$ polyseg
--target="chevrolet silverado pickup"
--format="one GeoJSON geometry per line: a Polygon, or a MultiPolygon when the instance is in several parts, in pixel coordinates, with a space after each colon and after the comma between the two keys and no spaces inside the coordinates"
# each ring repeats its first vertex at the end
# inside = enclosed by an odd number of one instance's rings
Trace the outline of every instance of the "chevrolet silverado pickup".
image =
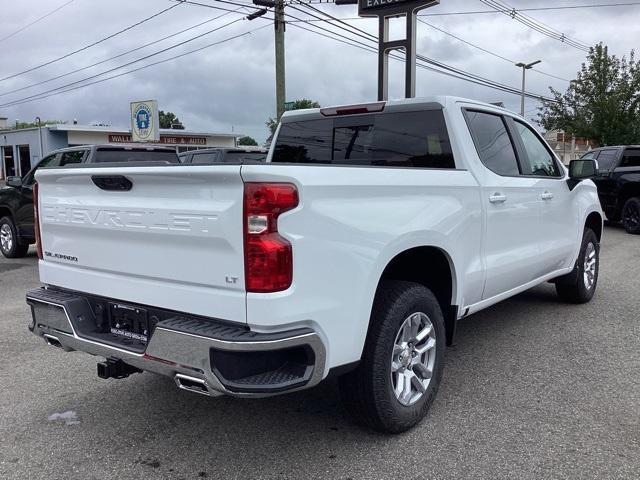
{"type": "Polygon", "coordinates": [[[98,373],[101,378],[122,378],[145,370],[173,378],[180,389],[211,396],[262,397],[313,387],[330,375],[338,377],[344,405],[363,424],[384,432],[403,432],[420,422],[433,402],[442,379],[445,349],[452,341],[458,320],[544,282],[554,282],[560,298],[573,303],[589,302],[596,290],[603,217],[592,177],[597,174],[595,160],[575,160],[567,171],[535,129],[520,117],[498,107],[459,98],[435,97],[289,112],[284,115],[274,137],[266,163],[235,165],[132,165],[127,168],[87,165],[38,170],[36,194],[40,278],[44,287],[26,293],[33,316],[29,329],[52,346],[99,355],[98,373]]]}
{"type": "Polygon", "coordinates": [[[62,167],[68,165],[80,163],[138,162],[143,161],[166,162],[178,163],[179,159],[174,148],[141,145],[128,145],[88,145],[55,150],[46,156],[26,174],[22,178],[18,176],[9,176],[5,187],[0,188],[0,253],[7,258],[20,258],[26,256],[30,245],[35,243],[33,195],[33,186],[35,182],[35,173],[39,168],[50,167],[62,167]]]}

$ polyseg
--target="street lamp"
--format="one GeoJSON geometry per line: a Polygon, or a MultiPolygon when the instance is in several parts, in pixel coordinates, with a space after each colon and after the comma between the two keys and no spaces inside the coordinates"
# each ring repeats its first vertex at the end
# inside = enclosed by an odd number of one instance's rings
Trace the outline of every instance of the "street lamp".
{"type": "Polygon", "coordinates": [[[521,115],[524,116],[525,106],[525,82],[526,70],[530,69],[537,64],[542,62],[540,59],[535,61],[528,64],[522,63],[522,62],[515,64],[518,67],[522,68],[522,86],[521,107],[521,115]]]}
{"type": "Polygon", "coordinates": [[[39,139],[40,155],[40,159],[44,158],[43,157],[43,150],[42,131],[42,124],[41,119],[38,115],[35,119],[38,126],[39,134],[39,139]]]}

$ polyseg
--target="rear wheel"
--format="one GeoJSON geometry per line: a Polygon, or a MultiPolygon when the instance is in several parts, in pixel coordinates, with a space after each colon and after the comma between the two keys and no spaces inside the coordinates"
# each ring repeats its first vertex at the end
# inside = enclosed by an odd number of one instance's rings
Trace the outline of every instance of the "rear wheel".
{"type": "Polygon", "coordinates": [[[26,255],[29,247],[29,243],[21,243],[18,238],[17,230],[10,217],[2,217],[0,220],[0,252],[7,258],[21,258],[26,255]]]}
{"type": "Polygon", "coordinates": [[[625,202],[622,212],[622,224],[627,232],[633,234],[640,234],[640,197],[632,197],[625,202]]]}
{"type": "Polygon", "coordinates": [[[396,433],[406,431],[420,422],[426,414],[435,398],[442,376],[445,346],[445,333],[443,316],[438,302],[430,290],[419,284],[400,281],[389,281],[381,285],[373,308],[370,328],[360,364],[356,370],[340,378],[340,389],[344,405],[359,423],[383,432],[396,433]]]}
{"type": "Polygon", "coordinates": [[[591,300],[595,292],[597,285],[599,270],[599,243],[596,235],[591,229],[587,228],[584,231],[582,244],[578,258],[573,272],[565,277],[561,278],[556,281],[556,289],[559,296],[562,300],[574,303],[586,303],[591,300]]]}

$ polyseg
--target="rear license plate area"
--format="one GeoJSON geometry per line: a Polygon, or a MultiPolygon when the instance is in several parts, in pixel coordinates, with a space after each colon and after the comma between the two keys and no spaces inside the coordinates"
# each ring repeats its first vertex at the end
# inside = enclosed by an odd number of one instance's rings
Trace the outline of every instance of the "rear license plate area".
{"type": "Polygon", "coordinates": [[[149,336],[149,327],[147,310],[137,307],[130,306],[117,303],[109,303],[109,311],[110,333],[119,337],[140,341],[147,344],[149,336]]]}

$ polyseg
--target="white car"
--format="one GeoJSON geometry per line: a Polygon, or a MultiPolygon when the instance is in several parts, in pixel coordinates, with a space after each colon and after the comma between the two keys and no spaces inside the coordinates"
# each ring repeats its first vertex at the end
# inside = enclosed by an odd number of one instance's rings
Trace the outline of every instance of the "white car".
{"type": "Polygon", "coordinates": [[[597,172],[594,160],[574,161],[568,173],[535,129],[518,116],[498,107],[459,98],[430,98],[287,112],[276,133],[266,164],[100,167],[83,165],[72,168],[42,169],[36,174],[41,288],[26,294],[34,315],[31,330],[51,345],[105,357],[97,371],[102,378],[121,378],[143,370],[173,377],[179,388],[208,395],[266,396],[312,387],[331,374],[338,375],[345,404],[361,422],[381,431],[401,432],[419,423],[434,400],[443,372],[445,347],[452,342],[457,320],[546,281],[555,281],[559,296],[573,303],[590,301],[597,285],[603,218],[595,186],[588,178],[597,172]]]}

